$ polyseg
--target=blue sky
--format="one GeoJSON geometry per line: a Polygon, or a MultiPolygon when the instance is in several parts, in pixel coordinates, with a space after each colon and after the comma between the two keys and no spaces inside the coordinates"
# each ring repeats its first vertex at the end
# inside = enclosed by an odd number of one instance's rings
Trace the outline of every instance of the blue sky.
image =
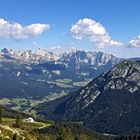
{"type": "MultiPolygon", "coordinates": [[[[36,23],[49,25],[49,27],[43,28],[41,32],[33,34],[33,33],[26,29],[22,35],[24,34],[24,37],[20,38],[13,35],[13,27],[5,31],[2,30],[0,34],[0,48],[5,48],[3,47],[14,49],[37,49],[38,47],[43,48],[48,48],[53,47],[60,46],[66,50],[72,47],[79,49],[84,49],[94,51],[102,51],[113,54],[119,57],[140,57],[140,37],[139,39],[140,31],[140,0],[77,0],[21,0],[23,1],[15,0],[0,0],[0,18],[8,22],[8,24],[12,25],[16,23],[20,24],[23,28],[32,24],[36,24],[36,23]],[[87,33],[88,26],[85,27],[85,18],[88,19],[89,24],[94,28],[94,23],[100,23],[99,29],[105,29],[106,31],[103,36],[99,33],[98,44],[95,40],[97,36],[95,34],[95,30],[91,30],[87,33]],[[71,31],[71,30],[74,25],[76,25],[81,28],[78,34],[82,39],[78,40],[76,39],[77,35],[75,30],[71,31]],[[105,37],[109,38],[107,44],[103,43],[103,47],[100,47],[100,41],[105,37]],[[111,40],[117,41],[122,43],[124,45],[110,45],[111,40]],[[4,32],[9,32],[9,30],[12,30],[10,35],[4,32]],[[77,21],[81,19],[81,23],[77,21]],[[86,35],[90,32],[90,35],[86,35]],[[92,34],[90,31],[93,31],[92,34]]],[[[35,28],[32,29],[35,30],[35,28]]]]}

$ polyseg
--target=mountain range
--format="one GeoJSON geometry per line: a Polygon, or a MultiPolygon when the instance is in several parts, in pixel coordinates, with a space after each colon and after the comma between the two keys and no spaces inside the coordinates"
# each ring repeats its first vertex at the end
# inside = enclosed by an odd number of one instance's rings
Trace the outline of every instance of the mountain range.
{"type": "MultiPolygon", "coordinates": [[[[9,98],[11,102],[13,98],[29,99],[28,104],[30,104],[31,99],[45,98],[50,95],[56,94],[57,99],[61,94],[63,97],[49,102],[45,102],[28,107],[34,107],[29,111],[36,113],[36,116],[46,120],[52,120],[61,122],[74,122],[82,124],[86,127],[99,132],[103,133],[118,134],[122,134],[140,129],[140,121],[139,117],[140,113],[140,98],[139,94],[140,90],[140,63],[139,58],[130,58],[128,61],[122,58],[118,58],[110,54],[106,54],[102,52],[94,52],[78,50],[65,53],[58,55],[53,52],[49,52],[44,49],[39,49],[36,51],[27,50],[15,51],[4,48],[0,52],[0,98],[9,98]]],[[[17,100],[15,101],[20,103],[16,106],[20,104],[27,110],[27,104],[17,100]]]]}
{"type": "Polygon", "coordinates": [[[140,91],[140,61],[134,62],[136,61],[126,60],[116,65],[112,68],[107,73],[103,73],[94,79],[85,86],[73,93],[53,101],[45,103],[40,104],[33,109],[36,111],[39,116],[45,119],[52,119],[56,121],[70,121],[83,123],[83,125],[99,132],[105,133],[118,134],[125,133],[129,132],[133,130],[140,130],[140,91]]]}
{"type": "Polygon", "coordinates": [[[13,98],[14,97],[26,98],[30,97],[37,98],[44,98],[44,97],[55,93],[56,94],[64,95],[73,92],[87,83],[91,80],[99,75],[104,72],[106,73],[110,68],[121,61],[123,60],[112,55],[101,52],[88,52],[79,50],[61,54],[62,55],[57,55],[53,52],[50,52],[44,49],[37,49],[36,51],[26,50],[22,50],[16,51],[5,49],[1,49],[0,54],[0,97],[13,98]]]}

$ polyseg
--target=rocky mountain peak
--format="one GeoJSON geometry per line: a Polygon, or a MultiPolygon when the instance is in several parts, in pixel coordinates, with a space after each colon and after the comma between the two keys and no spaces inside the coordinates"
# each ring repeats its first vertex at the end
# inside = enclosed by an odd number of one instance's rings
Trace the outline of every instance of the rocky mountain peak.
{"type": "Polygon", "coordinates": [[[5,48],[0,50],[0,54],[1,58],[7,59],[8,58],[12,58],[16,60],[25,61],[28,63],[36,63],[44,61],[48,61],[57,60],[58,58],[58,56],[55,56],[57,55],[53,53],[48,51],[45,49],[38,48],[36,51],[28,50],[16,50],[18,51],[9,50],[5,48]]]}
{"type": "Polygon", "coordinates": [[[12,58],[12,54],[11,51],[13,50],[9,50],[6,48],[4,48],[0,50],[0,58],[9,59],[7,60],[12,59],[14,58],[12,58]]]}
{"type": "Polygon", "coordinates": [[[89,105],[90,103],[94,102],[94,101],[98,95],[103,93],[109,90],[121,90],[121,89],[129,91],[130,93],[134,93],[136,91],[140,89],[140,64],[137,62],[136,62],[129,60],[124,60],[124,61],[120,63],[115,66],[106,74],[104,73],[99,76],[92,81],[83,89],[79,93],[79,94],[76,99],[76,101],[79,101],[84,99],[82,106],[84,106],[84,102],[87,103],[85,106],[89,105]]]}
{"type": "Polygon", "coordinates": [[[140,72],[140,65],[136,62],[130,60],[126,60],[121,63],[117,65],[111,70],[110,75],[113,77],[111,78],[123,77],[121,78],[126,78],[126,76],[128,76],[132,74],[134,72],[140,72]]]}
{"type": "Polygon", "coordinates": [[[119,59],[114,56],[110,54],[108,54],[101,52],[94,52],[88,51],[76,50],[74,51],[73,51],[69,53],[65,53],[60,59],[60,61],[65,62],[63,63],[68,63],[70,65],[76,65],[76,69],[77,67],[79,70],[80,64],[88,64],[93,66],[100,67],[101,65],[105,65],[106,64],[111,65],[113,60],[113,64],[119,63],[118,62],[122,59],[119,59]]]}
{"type": "Polygon", "coordinates": [[[132,93],[138,90],[140,85],[140,66],[138,62],[130,61],[131,60],[126,60],[121,63],[117,65],[113,68],[111,70],[105,77],[106,78],[106,82],[107,84],[105,85],[104,90],[111,89],[121,89],[123,88],[131,92],[132,93]]]}

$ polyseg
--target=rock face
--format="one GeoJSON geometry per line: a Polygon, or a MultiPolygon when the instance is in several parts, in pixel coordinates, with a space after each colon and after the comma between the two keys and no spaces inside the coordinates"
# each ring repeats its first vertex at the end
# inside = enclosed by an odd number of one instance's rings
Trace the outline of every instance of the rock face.
{"type": "Polygon", "coordinates": [[[64,54],[61,54],[61,57],[55,54],[44,49],[39,49],[36,51],[27,50],[25,51],[16,51],[5,49],[0,50],[0,97],[20,97],[24,98],[29,97],[41,97],[41,98],[53,93],[57,94],[61,94],[61,92],[70,93],[76,90],[82,86],[80,82],[90,81],[91,79],[96,77],[103,72],[107,72],[110,68],[122,60],[123,59],[116,58],[115,56],[99,52],[94,52],[76,51],[64,54]]]}
{"type": "MultiPolygon", "coordinates": [[[[61,58],[60,60],[65,63],[71,62],[71,64],[73,63],[77,64],[75,63],[89,63],[89,64],[97,66],[105,64],[109,61],[111,60],[109,59],[115,60],[115,57],[113,55],[102,53],[104,52],[92,52],[88,51],[90,52],[83,51],[77,50],[79,51],[73,51],[69,53],[64,53],[61,58]]],[[[117,62],[117,59],[116,60],[117,62]]]]}
{"type": "Polygon", "coordinates": [[[128,132],[136,129],[140,129],[140,72],[140,62],[137,62],[126,60],[112,68],[108,73],[102,74],[96,78],[87,85],[74,93],[64,97],[48,103],[41,104],[34,108],[38,113],[38,115],[42,116],[46,119],[51,119],[65,121],[78,121],[83,122],[85,126],[94,129],[101,132],[108,133],[112,133],[116,134],[128,132]]]}

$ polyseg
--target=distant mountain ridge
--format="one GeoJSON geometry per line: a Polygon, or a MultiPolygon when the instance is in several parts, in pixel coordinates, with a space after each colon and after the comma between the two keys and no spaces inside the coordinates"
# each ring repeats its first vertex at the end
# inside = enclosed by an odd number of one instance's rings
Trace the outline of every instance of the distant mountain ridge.
{"type": "Polygon", "coordinates": [[[64,63],[68,63],[70,65],[77,65],[77,69],[78,68],[78,64],[81,63],[88,63],[90,65],[96,66],[96,67],[101,65],[105,65],[106,64],[110,62],[108,61],[112,61],[114,64],[118,63],[119,59],[118,59],[112,55],[110,54],[106,54],[102,52],[92,52],[88,51],[90,52],[83,51],[77,50],[79,51],[72,51],[71,53],[67,53],[63,54],[61,58],[60,57],[60,61],[64,63]]]}
{"type": "Polygon", "coordinates": [[[82,122],[85,126],[96,130],[105,133],[112,133],[117,134],[129,132],[136,129],[140,129],[140,117],[139,119],[140,113],[140,61],[136,62],[128,60],[126,60],[113,67],[107,74],[102,74],[96,78],[84,87],[80,89],[74,93],[48,103],[43,103],[39,105],[34,108],[39,116],[41,116],[46,119],[53,119],[57,121],[73,121],[78,122],[76,121],[82,122]]]}
{"type": "Polygon", "coordinates": [[[60,55],[62,56],[57,56],[54,52],[49,52],[45,49],[39,49],[36,51],[27,50],[23,51],[15,51],[4,48],[0,52],[0,84],[1,82],[0,88],[1,94],[0,92],[0,97],[25,97],[23,98],[30,97],[41,97],[41,98],[53,93],[60,94],[67,94],[72,92],[76,90],[80,87],[84,85],[84,82],[88,82],[99,75],[104,72],[106,73],[110,68],[121,61],[123,60],[112,55],[99,52],[88,52],[79,50],[66,53],[60,55]]]}
{"type": "Polygon", "coordinates": [[[11,49],[4,48],[0,50],[0,54],[1,58],[5,58],[10,57],[14,59],[27,60],[30,62],[53,61],[57,61],[65,63],[70,63],[71,61],[71,65],[73,63],[77,64],[80,63],[89,63],[91,65],[99,66],[107,63],[110,59],[113,60],[114,58],[114,63],[119,60],[114,56],[110,54],[108,54],[101,52],[95,52],[80,50],[72,50],[72,51],[59,54],[57,54],[52,51],[48,51],[47,49],[43,49],[39,48],[35,51],[29,50],[22,50],[14,51],[11,49]]]}
{"type": "Polygon", "coordinates": [[[5,48],[3,49],[1,49],[0,54],[1,58],[5,58],[9,57],[17,60],[23,61],[27,62],[25,61],[32,63],[36,63],[42,61],[53,61],[58,59],[58,56],[52,52],[45,50],[47,49],[42,49],[38,48],[36,51],[28,50],[22,50],[14,51],[11,49],[9,50],[5,48]]]}

